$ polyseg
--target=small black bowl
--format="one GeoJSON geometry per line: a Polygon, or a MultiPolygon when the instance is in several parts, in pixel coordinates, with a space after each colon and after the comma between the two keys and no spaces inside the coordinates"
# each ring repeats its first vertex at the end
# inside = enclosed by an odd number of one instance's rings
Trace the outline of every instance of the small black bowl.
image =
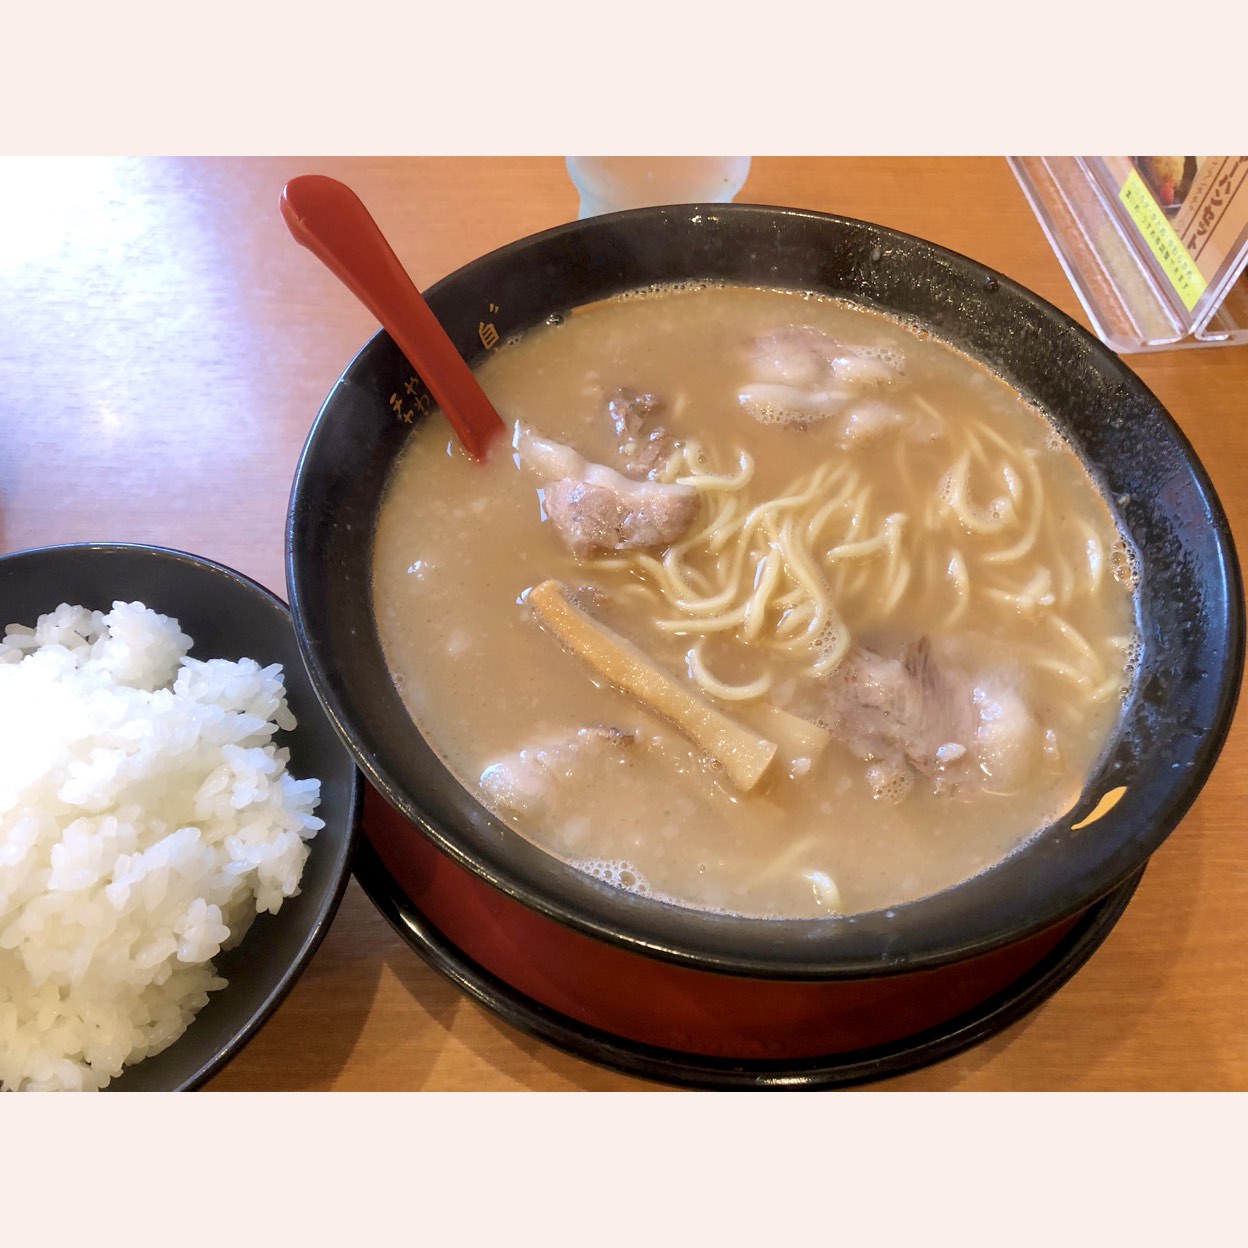
{"type": "Polygon", "coordinates": [[[326,824],[314,837],[297,896],[286,899],[276,915],[260,914],[242,943],[213,960],[229,986],[215,993],[179,1039],[166,1050],[125,1070],[106,1090],[175,1091],[199,1088],[237,1054],[281,1003],[323,939],[345,889],[357,839],[362,798],[361,778],[321,708],[304,669],[286,605],[266,589],[231,569],[189,554],[146,545],[75,544],[22,551],[0,557],[0,628],[9,623],[31,624],[63,602],[108,612],[114,601],[137,601],[176,620],[193,641],[191,658],[252,658],[263,666],[279,661],[283,666],[288,703],[299,724],[293,732],[277,734],[276,742],[290,749],[290,771],[299,778],[319,777],[322,797],[316,813],[326,824]]]}

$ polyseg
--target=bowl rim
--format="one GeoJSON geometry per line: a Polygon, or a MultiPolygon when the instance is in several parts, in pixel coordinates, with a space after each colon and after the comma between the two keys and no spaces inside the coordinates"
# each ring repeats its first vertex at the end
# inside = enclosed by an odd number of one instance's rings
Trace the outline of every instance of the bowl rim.
{"type": "MultiPolygon", "coordinates": [[[[1027,937],[1076,914],[1108,894],[1142,864],[1186,815],[1212,770],[1231,727],[1243,674],[1245,643],[1242,576],[1229,523],[1209,475],[1182,429],[1140,378],[1089,331],[1051,302],[979,261],[915,235],[859,219],[782,206],[736,203],[713,205],[668,205],[628,210],[556,226],[498,247],[446,275],[424,293],[437,314],[458,288],[476,286],[487,269],[513,261],[531,249],[636,224],[662,224],[683,217],[714,222],[752,217],[811,223],[903,246],[977,278],[987,290],[1006,293],[1072,339],[1076,348],[1110,367],[1128,392],[1151,408],[1181,455],[1210,514],[1226,602],[1228,645],[1221,671],[1217,711],[1189,769],[1190,782],[1168,800],[1150,824],[1147,853],[1123,856],[1083,882],[1081,891],[1008,927],[933,949],[883,951],[854,939],[851,928],[863,915],[844,918],[842,948],[817,954],[800,944],[814,923],[824,928],[835,920],[753,919],[691,911],[708,927],[795,936],[764,952],[731,952],[719,939],[707,941],[687,922],[676,938],[659,918],[660,930],[634,916],[675,910],[652,899],[631,897],[623,908],[597,888],[572,886],[576,900],[553,896],[511,857],[468,849],[422,807],[418,796],[375,754],[376,748],[352,722],[351,711],[325,677],[323,656],[305,628],[297,538],[299,504],[318,445],[341,397],[387,353],[397,351],[385,331],[377,331],[347,365],[319,409],[296,467],[287,519],[287,583],[296,630],[307,668],[334,724],[371,783],[425,836],[456,862],[514,898],[569,927],[648,956],[727,974],[783,978],[844,978],[891,974],[960,960],[1027,937]]],[[[937,330],[931,336],[967,352],[937,330]]],[[[566,310],[552,298],[550,311],[566,310]]],[[[982,874],[945,893],[973,884],[982,874]]]]}
{"type": "MultiPolygon", "coordinates": [[[[194,1068],[166,1090],[175,1092],[199,1089],[236,1057],[272,1017],[309,965],[326,936],[348,887],[361,834],[364,782],[352,752],[346,750],[348,793],[345,834],[333,865],[333,885],[324,894],[294,957],[290,960],[243,1025],[194,1068]]],[[[293,614],[281,597],[251,577],[223,563],[194,553],[153,543],[85,540],[25,548],[0,554],[0,574],[23,563],[79,557],[111,556],[176,564],[197,574],[205,573],[215,580],[224,580],[262,610],[274,613],[294,635],[293,614]]],[[[118,1085],[127,1075],[144,1067],[142,1061],[127,1066],[105,1086],[104,1091],[128,1091],[118,1085]]],[[[314,704],[301,709],[301,719],[310,714],[325,714],[318,696],[314,704]]],[[[304,672],[315,695],[316,687],[304,662],[304,672]]],[[[295,649],[302,661],[302,651],[295,637],[295,649]]],[[[161,1053],[174,1050],[182,1037],[161,1053]]],[[[176,618],[177,613],[161,611],[176,618]]]]}

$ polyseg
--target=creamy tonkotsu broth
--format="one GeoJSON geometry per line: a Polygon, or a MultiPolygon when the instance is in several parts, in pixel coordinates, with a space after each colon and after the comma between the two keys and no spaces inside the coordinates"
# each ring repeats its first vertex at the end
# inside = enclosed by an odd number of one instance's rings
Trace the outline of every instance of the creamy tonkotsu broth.
{"type": "Polygon", "coordinates": [[[496,350],[477,376],[516,437],[498,442],[485,465],[470,462],[439,417],[416,427],[387,484],[374,545],[374,604],[385,656],[413,720],[450,769],[511,827],[561,859],[623,887],[692,907],[756,916],[810,916],[885,908],[955,885],[999,861],[1073,804],[1118,721],[1139,653],[1134,596],[1135,558],[1086,470],[1048,421],[1002,381],[950,348],[887,318],[824,297],[713,285],[648,291],[588,306],[496,350]],[[613,686],[592,657],[565,648],[555,616],[538,602],[622,638],[670,679],[717,708],[763,748],[761,775],[741,781],[660,711],[613,686]],[[606,518],[576,512],[623,477],[647,482],[606,518]],[[613,534],[643,545],[608,550],[613,534]]]}

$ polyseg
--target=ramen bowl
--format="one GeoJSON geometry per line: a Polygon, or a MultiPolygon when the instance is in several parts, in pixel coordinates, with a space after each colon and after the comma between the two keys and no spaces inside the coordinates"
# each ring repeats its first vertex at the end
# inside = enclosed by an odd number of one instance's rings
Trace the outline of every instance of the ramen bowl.
{"type": "Polygon", "coordinates": [[[887,910],[818,919],[754,919],[682,908],[613,887],[564,864],[509,830],[457,781],[413,724],[387,668],[371,606],[372,543],[383,487],[413,425],[433,405],[387,335],[378,334],[348,367],[315,422],[296,473],[288,521],[288,584],[299,643],[317,692],[374,790],[365,819],[364,885],[418,948],[477,996],[530,1030],[600,1060],[683,1082],[810,1085],[871,1076],[967,1042],[1070,974],[1118,912],[1150,856],[1179,823],[1210,773],[1230,725],[1242,673],[1244,634],[1240,573],[1227,522],[1206,474],[1174,421],[1130,369],[1069,317],[1000,274],[930,243],[861,221],[750,204],[648,208],[577,222],[512,244],[463,267],[425,293],[464,358],[478,364],[495,345],[583,304],[647,286],[703,281],[815,292],[893,316],[971,356],[1043,410],[1093,473],[1140,556],[1138,603],[1143,655],[1117,731],[1070,811],[997,865],[958,886],[887,910]]]}
{"type": "Polygon", "coordinates": [[[285,898],[277,912],[259,914],[240,943],[213,958],[215,969],[228,985],[213,992],[179,1038],[161,1052],[127,1067],[107,1084],[107,1091],[182,1091],[201,1087],[237,1055],[285,999],[324,938],[347,884],[358,834],[363,785],[353,762],[324,713],[302,664],[287,606],[265,588],[230,568],[180,551],[138,544],[86,543],[26,550],[0,557],[0,595],[5,621],[33,625],[39,616],[67,603],[107,613],[116,601],[138,602],[174,619],[193,642],[188,655],[192,660],[253,658],[260,666],[282,663],[287,703],[298,724],[275,735],[274,744],[288,750],[291,775],[320,780],[320,800],[315,813],[325,823],[312,838],[296,895],[285,898]]]}

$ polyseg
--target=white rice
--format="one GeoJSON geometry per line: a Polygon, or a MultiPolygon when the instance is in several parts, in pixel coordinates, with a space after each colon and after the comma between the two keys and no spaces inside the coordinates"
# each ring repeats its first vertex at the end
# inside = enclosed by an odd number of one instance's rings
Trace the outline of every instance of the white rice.
{"type": "Polygon", "coordinates": [[[281,664],[185,658],[192,643],[174,621],[137,603],[116,603],[107,615],[63,604],[32,627],[9,625],[0,644],[0,1085],[9,1090],[99,1089],[128,1066],[167,1047],[182,1034],[211,992],[226,986],[211,962],[218,952],[239,943],[258,911],[274,912],[297,891],[310,840],[318,829],[319,780],[296,780],[285,771],[289,753],[271,743],[275,731],[296,726],[286,703],[281,664]]]}

